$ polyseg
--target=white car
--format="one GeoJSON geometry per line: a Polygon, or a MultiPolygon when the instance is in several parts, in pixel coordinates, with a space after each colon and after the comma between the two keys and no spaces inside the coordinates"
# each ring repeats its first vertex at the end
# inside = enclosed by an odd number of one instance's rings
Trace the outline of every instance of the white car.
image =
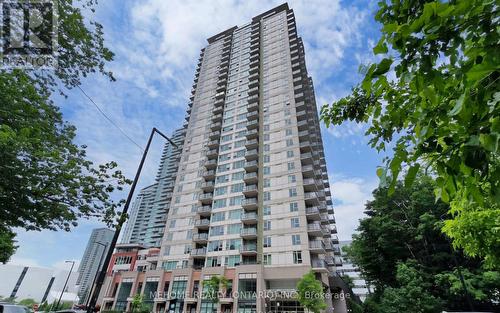
{"type": "Polygon", "coordinates": [[[6,303],[0,303],[0,313],[31,313],[31,310],[24,306],[14,304],[6,303]]]}

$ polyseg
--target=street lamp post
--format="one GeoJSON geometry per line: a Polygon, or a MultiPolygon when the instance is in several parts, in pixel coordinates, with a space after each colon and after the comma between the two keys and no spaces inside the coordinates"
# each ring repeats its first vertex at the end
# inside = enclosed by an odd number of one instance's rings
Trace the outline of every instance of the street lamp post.
{"type": "Polygon", "coordinates": [[[156,133],[163,137],[171,144],[176,148],[179,148],[176,144],[161,132],[154,127],[151,131],[148,141],[143,153],[142,157],[129,193],[120,218],[115,228],[115,232],[109,248],[104,261],[103,267],[105,270],[101,271],[98,276],[95,285],[95,287],[92,293],[87,310],[88,313],[92,313],[94,311],[100,291],[104,282],[105,276],[106,271],[108,267],[122,227],[126,219],[127,213],[139,178],[150,146],[154,135],[156,133]]]}
{"type": "Polygon", "coordinates": [[[57,302],[55,310],[59,309],[58,308],[62,297],[65,289],[70,278],[72,272],[73,266],[74,268],[75,261],[65,261],[65,263],[72,263],[69,273],[67,277],[64,285],[62,289],[61,294],[57,302]]]}
{"type": "Polygon", "coordinates": [[[89,303],[96,280],[98,277],[98,276],[102,270],[101,265],[106,252],[107,246],[109,246],[105,243],[100,242],[96,241],[95,243],[103,247],[103,251],[101,255],[96,273],[92,282],[91,287],[87,295],[86,294],[87,299],[85,302],[85,306],[87,307],[89,303]]]}

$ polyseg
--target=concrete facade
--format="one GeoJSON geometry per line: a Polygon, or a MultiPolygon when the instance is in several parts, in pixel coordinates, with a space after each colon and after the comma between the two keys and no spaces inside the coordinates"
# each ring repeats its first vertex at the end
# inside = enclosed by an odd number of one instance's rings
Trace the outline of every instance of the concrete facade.
{"type": "MultiPolygon", "coordinates": [[[[304,312],[295,298],[283,293],[294,289],[304,274],[311,270],[330,292],[337,294],[343,293],[336,284],[336,268],[341,262],[324,153],[312,80],[307,73],[302,41],[298,35],[293,11],[285,4],[255,17],[246,25],[229,29],[208,39],[208,45],[201,51],[187,113],[186,135],[160,250],[141,270],[111,270],[100,297],[103,309],[128,310],[133,295],[141,293],[154,312],[211,312],[215,309],[220,312],[304,312]],[[217,305],[196,295],[203,289],[203,282],[214,275],[224,275],[230,282],[217,305]],[[266,296],[267,292],[284,292],[276,298],[266,296]],[[231,292],[238,292],[239,297],[231,297],[231,292]]],[[[346,312],[344,299],[327,299],[328,311],[346,312]]]]}

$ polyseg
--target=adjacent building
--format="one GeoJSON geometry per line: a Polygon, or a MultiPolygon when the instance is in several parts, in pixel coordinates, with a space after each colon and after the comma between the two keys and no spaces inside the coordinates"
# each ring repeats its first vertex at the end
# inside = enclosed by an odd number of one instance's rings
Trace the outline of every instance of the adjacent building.
{"type": "Polygon", "coordinates": [[[183,145],[186,129],[182,128],[175,131],[171,137],[172,141],[177,147],[168,142],[164,146],[162,155],[155,183],[142,189],[131,206],[130,217],[125,228],[121,243],[138,244],[147,247],[160,247],[170,206],[177,172],[183,145]]]}
{"type": "MultiPolygon", "coordinates": [[[[369,285],[363,277],[360,270],[347,256],[345,252],[342,252],[341,255],[343,265],[339,272],[342,275],[346,275],[350,277],[352,281],[352,290],[354,294],[358,296],[360,300],[364,302],[366,298],[370,293],[374,291],[373,287],[369,285]]],[[[344,246],[349,246],[353,241],[340,241],[340,246],[341,250],[344,246]]]]}
{"type": "Polygon", "coordinates": [[[81,303],[87,300],[91,288],[97,273],[108,250],[110,244],[114,235],[114,231],[107,228],[99,228],[93,230],[90,237],[80,264],[78,270],[78,278],[76,282],[78,286],[78,295],[81,303]]]}
{"type": "Polygon", "coordinates": [[[66,302],[78,302],[76,283],[78,273],[74,272],[70,275],[69,271],[40,267],[27,266],[8,264],[0,264],[0,276],[1,280],[0,287],[0,297],[5,298],[12,298],[18,301],[26,299],[32,299],[39,303],[47,302],[52,303],[62,296],[61,301],[66,302]],[[63,289],[66,279],[69,279],[64,290],[63,289]]]}
{"type": "MultiPolygon", "coordinates": [[[[291,292],[304,274],[312,270],[327,289],[335,294],[341,293],[336,267],[341,265],[335,222],[312,79],[308,76],[302,40],[298,37],[294,13],[286,3],[255,17],[245,25],[231,28],[209,38],[207,46],[201,50],[186,118],[184,142],[159,251],[143,253],[140,247],[124,247],[117,253],[129,253],[111,264],[100,298],[103,309],[129,310],[132,296],[140,293],[155,312],[304,312],[291,292]],[[227,277],[228,282],[221,299],[216,303],[198,296],[206,281],[215,275],[227,277]],[[140,268],[137,260],[140,253],[146,254],[140,268]]],[[[327,298],[328,311],[346,312],[343,297],[327,298]]],[[[142,199],[152,197],[147,190],[142,199]]]]}

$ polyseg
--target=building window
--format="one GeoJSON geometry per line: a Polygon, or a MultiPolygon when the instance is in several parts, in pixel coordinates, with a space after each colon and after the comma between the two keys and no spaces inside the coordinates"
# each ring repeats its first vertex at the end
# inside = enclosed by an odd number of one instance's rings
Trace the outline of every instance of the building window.
{"type": "Polygon", "coordinates": [[[213,201],[213,205],[211,206],[215,209],[220,208],[222,208],[226,206],[226,199],[217,199],[213,201]]]}
{"type": "Polygon", "coordinates": [[[288,147],[293,146],[293,139],[287,139],[286,142],[286,146],[288,147]]]}
{"type": "Polygon", "coordinates": [[[293,235],[292,236],[292,245],[300,245],[301,243],[300,236],[301,235],[295,234],[293,235]]]}
{"type": "Polygon", "coordinates": [[[215,196],[218,196],[223,195],[227,193],[227,187],[225,186],[223,187],[219,187],[215,188],[215,196]]]}
{"type": "Polygon", "coordinates": [[[271,265],[272,263],[271,258],[271,254],[264,254],[263,257],[263,264],[266,265],[271,265]]]}
{"type": "Polygon", "coordinates": [[[285,135],[288,136],[292,135],[292,129],[286,129],[286,131],[285,135]]]}
{"type": "Polygon", "coordinates": [[[298,210],[298,204],[297,202],[293,202],[289,204],[290,210],[290,212],[297,212],[298,210]]]}
{"type": "Polygon", "coordinates": [[[211,252],[218,251],[222,251],[223,249],[223,241],[219,240],[214,240],[216,241],[210,241],[208,245],[208,251],[211,252]]]}
{"type": "Polygon", "coordinates": [[[271,237],[269,236],[267,236],[263,238],[263,247],[268,248],[266,247],[271,247],[271,237]]]}
{"type": "Polygon", "coordinates": [[[264,167],[263,168],[263,172],[266,176],[267,175],[271,173],[271,171],[270,167],[266,166],[264,167]]]}
{"type": "Polygon", "coordinates": [[[240,264],[240,255],[230,255],[232,256],[227,256],[225,259],[225,266],[232,267],[236,266],[240,264]]]}
{"type": "Polygon", "coordinates": [[[296,228],[300,227],[300,223],[299,218],[291,218],[291,226],[292,228],[296,228]]]}
{"type": "Polygon", "coordinates": [[[270,161],[270,155],[264,155],[263,160],[264,163],[269,163],[270,161]]]}
{"type": "Polygon", "coordinates": [[[287,165],[287,167],[289,171],[295,169],[295,165],[294,162],[288,162],[287,165]]]}
{"type": "Polygon", "coordinates": [[[210,235],[213,236],[217,236],[224,235],[224,226],[212,226],[214,227],[210,227],[210,235]]]}
{"type": "Polygon", "coordinates": [[[271,200],[271,192],[267,191],[263,193],[263,199],[264,201],[268,201],[271,200]]]}
{"type": "Polygon", "coordinates": [[[242,210],[231,210],[233,211],[229,211],[229,218],[227,219],[232,220],[237,220],[241,219],[242,210]]]}
{"type": "Polygon", "coordinates": [[[169,226],[170,228],[174,228],[176,224],[176,220],[174,219],[175,220],[171,220],[169,226]]]}
{"type": "Polygon", "coordinates": [[[241,224],[239,223],[235,224],[232,224],[228,225],[227,229],[227,233],[230,234],[239,234],[241,230],[241,224]]]}
{"type": "Polygon", "coordinates": [[[240,172],[236,173],[233,173],[231,178],[233,181],[236,180],[242,180],[244,176],[245,172],[240,172]]]}
{"type": "Polygon", "coordinates": [[[293,263],[296,264],[302,264],[302,255],[301,251],[293,251],[293,263]]]}
{"type": "Polygon", "coordinates": [[[288,178],[288,182],[291,183],[295,183],[296,181],[296,176],[294,175],[289,175],[288,178]]]}
{"type": "Polygon", "coordinates": [[[294,157],[294,151],[293,150],[289,150],[288,152],[287,150],[287,158],[291,158],[294,157]]]}
{"type": "Polygon", "coordinates": [[[216,212],[218,213],[213,213],[211,217],[211,222],[215,222],[224,221],[225,219],[225,212],[216,212]]]}
{"type": "Polygon", "coordinates": [[[289,196],[292,197],[296,197],[297,195],[297,189],[295,188],[290,188],[289,191],[289,196]]]}
{"type": "Polygon", "coordinates": [[[271,208],[268,206],[264,206],[263,209],[263,215],[268,216],[266,215],[271,215],[271,208]]]}
{"type": "Polygon", "coordinates": [[[264,221],[263,230],[268,231],[266,230],[271,230],[271,222],[270,220],[266,220],[264,221]]]}
{"type": "Polygon", "coordinates": [[[242,192],[244,188],[245,184],[243,183],[237,183],[239,184],[232,185],[231,188],[231,193],[242,192]]]}
{"type": "Polygon", "coordinates": [[[219,183],[224,183],[229,181],[229,175],[220,175],[222,176],[217,176],[216,178],[216,182],[219,183]]]}
{"type": "Polygon", "coordinates": [[[230,239],[226,241],[226,250],[239,250],[239,249],[241,245],[241,239],[230,239]]]}

